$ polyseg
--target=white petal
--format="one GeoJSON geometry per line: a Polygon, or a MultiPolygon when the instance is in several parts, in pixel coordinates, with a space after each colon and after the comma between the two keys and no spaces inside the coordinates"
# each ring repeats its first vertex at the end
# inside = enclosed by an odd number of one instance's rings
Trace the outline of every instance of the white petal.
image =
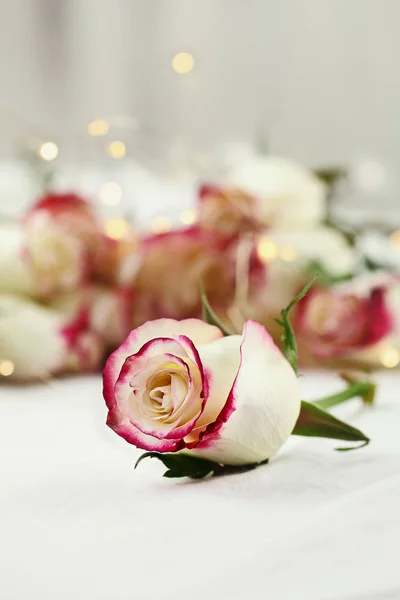
{"type": "Polygon", "coordinates": [[[292,432],[300,411],[300,396],[297,378],[292,368],[276,346],[263,326],[253,321],[248,321],[244,328],[241,349],[241,363],[228,403],[224,409],[225,414],[222,420],[226,420],[219,429],[204,437],[204,441],[196,448],[195,453],[205,458],[226,464],[238,465],[259,462],[268,458],[275,454],[285,442],[292,432]]]}
{"type": "MultiPolygon", "coordinates": [[[[235,379],[238,372],[240,361],[240,347],[242,340],[242,336],[238,335],[234,335],[222,338],[205,345],[197,347],[203,367],[206,380],[208,384],[209,393],[207,401],[203,412],[196,424],[196,430],[202,429],[205,425],[214,422],[224,407],[235,379]]],[[[194,440],[193,435],[190,441],[194,440]]]]}
{"type": "Polygon", "coordinates": [[[0,300],[0,359],[13,361],[14,371],[11,378],[22,379],[28,379],[44,377],[63,367],[66,356],[66,347],[61,332],[62,321],[59,315],[53,311],[32,303],[11,296],[1,295],[0,300]]]}
{"type": "Polygon", "coordinates": [[[0,228],[0,291],[8,293],[17,293],[29,295],[33,295],[35,291],[35,286],[31,271],[27,261],[24,256],[24,249],[25,243],[23,227],[13,224],[11,225],[2,225],[0,228]]]}

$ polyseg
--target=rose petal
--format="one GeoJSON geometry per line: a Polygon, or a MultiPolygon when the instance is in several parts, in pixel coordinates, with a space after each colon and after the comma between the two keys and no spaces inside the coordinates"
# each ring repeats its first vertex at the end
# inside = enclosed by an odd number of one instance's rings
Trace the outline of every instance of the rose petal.
{"type": "Polygon", "coordinates": [[[177,337],[181,335],[187,336],[195,345],[200,344],[204,344],[223,336],[222,332],[215,326],[209,325],[198,319],[188,319],[180,321],[169,319],[159,319],[157,320],[148,322],[134,330],[130,334],[122,344],[108,359],[103,372],[103,394],[108,407],[111,408],[114,406],[114,389],[121,370],[126,358],[136,353],[146,342],[157,337],[177,337]]]}
{"type": "Polygon", "coordinates": [[[275,454],[292,433],[300,411],[300,398],[297,378],[292,368],[276,346],[268,333],[262,325],[253,321],[246,321],[243,332],[243,339],[240,350],[241,357],[239,370],[227,402],[216,423],[209,426],[202,440],[194,452],[200,456],[220,463],[237,465],[259,462],[275,454]]]}

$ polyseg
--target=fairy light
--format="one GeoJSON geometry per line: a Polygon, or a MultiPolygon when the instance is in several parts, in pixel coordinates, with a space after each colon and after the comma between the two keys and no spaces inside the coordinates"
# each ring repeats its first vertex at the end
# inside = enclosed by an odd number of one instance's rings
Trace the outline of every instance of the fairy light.
{"type": "Polygon", "coordinates": [[[121,141],[113,141],[107,146],[106,151],[107,153],[110,157],[115,159],[119,159],[123,158],[126,154],[126,148],[125,144],[121,141]]]}
{"type": "Polygon", "coordinates": [[[298,256],[296,251],[293,247],[289,246],[281,246],[278,251],[279,258],[287,262],[292,262],[296,260],[298,256]]]}
{"type": "Polygon", "coordinates": [[[190,225],[196,222],[196,214],[194,210],[188,209],[183,211],[180,215],[180,222],[185,225],[190,225]]]}
{"type": "Polygon", "coordinates": [[[108,181],[101,185],[99,192],[99,196],[102,203],[108,206],[115,206],[120,203],[122,199],[123,193],[122,187],[116,182],[112,181],[108,181]]]}
{"type": "Polygon", "coordinates": [[[171,219],[165,216],[159,216],[152,221],[151,228],[153,233],[158,234],[165,233],[171,230],[172,226],[172,222],[171,219]]]}
{"type": "Polygon", "coordinates": [[[38,154],[43,160],[50,161],[54,160],[58,155],[58,148],[56,144],[52,142],[48,141],[40,145],[38,149],[38,154]]]}
{"type": "Polygon", "coordinates": [[[130,229],[130,224],[125,219],[121,218],[114,218],[106,221],[104,227],[106,234],[112,239],[117,240],[122,239],[128,236],[130,229]]]}
{"type": "Polygon", "coordinates": [[[262,262],[267,263],[272,261],[277,258],[278,254],[278,249],[276,245],[272,239],[266,236],[261,238],[257,245],[257,252],[258,256],[262,262]]]}
{"type": "Polygon", "coordinates": [[[381,361],[382,365],[387,368],[393,368],[399,365],[400,361],[400,353],[397,349],[393,348],[389,348],[382,352],[381,361]]]}
{"type": "Polygon", "coordinates": [[[173,57],[172,64],[173,69],[176,73],[181,74],[186,74],[190,72],[193,68],[194,64],[194,60],[193,56],[189,53],[185,52],[180,52],[173,57]]]}
{"type": "Polygon", "coordinates": [[[10,360],[3,360],[1,361],[0,362],[0,375],[4,377],[6,377],[11,376],[15,369],[15,367],[14,363],[10,360]]]}
{"type": "Polygon", "coordinates": [[[89,135],[96,136],[102,136],[107,134],[109,130],[109,124],[103,119],[92,120],[88,125],[88,128],[87,128],[89,135]]]}

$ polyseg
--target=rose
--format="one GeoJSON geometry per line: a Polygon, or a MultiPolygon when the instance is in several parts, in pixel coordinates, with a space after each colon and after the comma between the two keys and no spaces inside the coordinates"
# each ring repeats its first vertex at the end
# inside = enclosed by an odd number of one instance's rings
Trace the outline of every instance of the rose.
{"type": "Polygon", "coordinates": [[[66,372],[99,369],[104,355],[104,350],[101,340],[93,333],[88,330],[84,314],[80,314],[71,319],[67,318],[57,311],[11,295],[0,295],[0,361],[6,361],[12,365],[12,372],[9,379],[27,380],[47,377],[51,375],[66,372]]]}
{"type": "Polygon", "coordinates": [[[183,450],[220,463],[236,465],[260,462],[276,453],[292,432],[300,411],[300,399],[297,379],[292,368],[275,345],[264,327],[253,321],[246,322],[242,335],[223,337],[220,329],[195,319],[177,321],[170,319],[160,319],[143,325],[132,332],[118,350],[109,357],[103,373],[103,394],[109,410],[107,424],[118,434],[137,447],[152,451],[169,452],[183,450]]]}
{"type": "Polygon", "coordinates": [[[35,291],[35,283],[32,272],[24,257],[25,235],[23,227],[15,223],[8,223],[0,226],[0,292],[5,292],[29,295],[34,295],[35,291]]]}
{"type": "Polygon", "coordinates": [[[77,288],[86,280],[93,261],[99,237],[100,231],[93,212],[89,204],[79,197],[73,194],[48,194],[39,200],[31,209],[24,220],[26,240],[25,254],[37,288],[37,294],[46,296],[63,291],[69,291],[77,288]]]}
{"type": "Polygon", "coordinates": [[[138,266],[139,260],[137,253],[139,244],[139,239],[131,232],[126,238],[116,239],[109,237],[106,233],[102,233],[99,237],[94,257],[93,272],[93,278],[101,284],[109,286],[119,286],[125,280],[131,284],[135,275],[138,266]]]}
{"type": "Polygon", "coordinates": [[[124,285],[129,287],[133,285],[136,293],[134,317],[134,324],[138,325],[148,320],[162,316],[176,318],[198,317],[201,313],[200,282],[203,281],[211,302],[216,311],[224,310],[232,298],[235,285],[235,264],[232,247],[226,239],[209,233],[197,227],[191,227],[186,229],[147,237],[142,240],[131,279],[127,274],[126,265],[122,267],[124,285]]]}
{"type": "Polygon", "coordinates": [[[130,289],[119,287],[110,287],[95,285],[87,285],[75,292],[60,294],[49,301],[48,305],[62,314],[70,321],[76,320],[79,314],[84,314],[86,319],[86,329],[96,334],[103,342],[106,348],[113,350],[123,341],[131,330],[132,316],[134,305],[134,292],[130,289]]]}
{"type": "Polygon", "coordinates": [[[322,181],[301,165],[287,159],[271,156],[257,156],[248,159],[232,169],[228,176],[228,183],[257,198],[261,206],[261,217],[265,225],[281,228],[311,228],[324,219],[326,208],[326,188],[322,181]]]}
{"type": "MultiPolygon", "coordinates": [[[[368,348],[373,347],[393,333],[394,323],[387,301],[385,288],[381,286],[370,288],[366,294],[362,295],[355,293],[353,286],[339,286],[328,289],[320,288],[314,288],[309,291],[306,297],[301,300],[298,306],[294,327],[301,343],[310,351],[313,356],[323,358],[339,358],[354,357],[368,348]]],[[[360,354],[360,358],[365,356],[365,354],[360,354]]]]}
{"type": "Polygon", "coordinates": [[[200,226],[208,230],[217,232],[228,236],[246,232],[256,231],[263,227],[260,221],[260,208],[256,199],[236,188],[225,188],[213,185],[202,185],[199,191],[199,213],[198,218],[200,226]]]}

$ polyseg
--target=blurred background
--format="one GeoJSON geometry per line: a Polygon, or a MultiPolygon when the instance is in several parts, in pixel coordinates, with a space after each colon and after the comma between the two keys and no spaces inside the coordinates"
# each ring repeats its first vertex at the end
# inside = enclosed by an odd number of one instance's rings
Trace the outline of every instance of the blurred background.
{"type": "Polygon", "coordinates": [[[73,371],[100,369],[105,356],[122,342],[132,328],[158,317],[184,318],[201,316],[200,280],[204,283],[212,307],[230,330],[239,332],[250,317],[265,324],[279,344],[282,335],[275,318],[316,274],[318,283],[296,309],[295,326],[302,364],[335,366],[340,363],[389,368],[400,366],[400,141],[399,0],[0,0],[0,293],[0,376],[26,379],[73,371]],[[50,360],[53,350],[46,352],[41,364],[32,364],[33,350],[25,351],[21,313],[32,328],[33,349],[46,324],[51,342],[64,350],[56,366],[50,360]]]}
{"type": "Polygon", "coordinates": [[[53,146],[44,147],[43,157],[53,161],[61,187],[78,183],[90,193],[98,193],[105,169],[124,183],[125,199],[146,220],[159,203],[171,212],[186,202],[176,190],[188,192],[187,182],[193,177],[215,175],[261,146],[269,151],[295,159],[308,166],[343,165],[349,169],[351,185],[346,190],[346,210],[361,209],[381,218],[400,219],[398,195],[400,188],[400,118],[398,112],[400,90],[398,26],[400,11],[399,0],[90,0],[0,0],[0,71],[1,99],[0,103],[1,211],[14,214],[25,201],[32,183],[24,167],[46,141],[57,145],[57,158],[53,146]],[[156,186],[161,176],[176,187],[156,186]],[[140,213],[145,196],[146,210],[140,213]]]}

